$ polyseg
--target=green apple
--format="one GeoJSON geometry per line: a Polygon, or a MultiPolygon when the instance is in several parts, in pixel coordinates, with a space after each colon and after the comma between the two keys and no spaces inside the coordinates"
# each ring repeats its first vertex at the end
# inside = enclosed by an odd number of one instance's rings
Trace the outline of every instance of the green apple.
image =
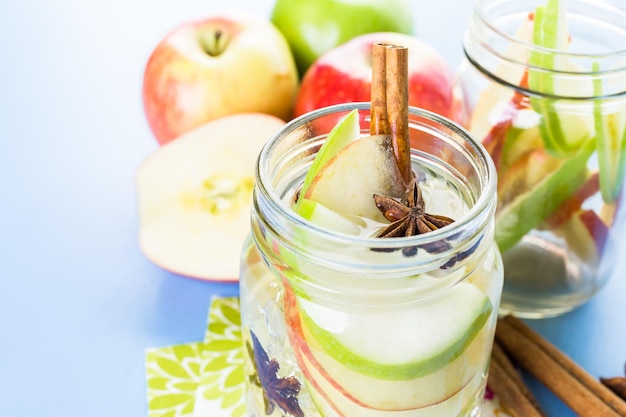
{"type": "Polygon", "coordinates": [[[375,32],[396,32],[408,34],[414,33],[411,0],[276,0],[271,16],[271,21],[285,36],[288,41],[296,62],[299,72],[302,76],[309,67],[319,56],[341,44],[359,35],[375,32]]]}

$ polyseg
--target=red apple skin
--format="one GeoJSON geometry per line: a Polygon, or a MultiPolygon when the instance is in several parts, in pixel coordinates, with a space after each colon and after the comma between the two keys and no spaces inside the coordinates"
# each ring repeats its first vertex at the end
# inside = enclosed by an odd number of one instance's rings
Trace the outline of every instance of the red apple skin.
{"type": "MultiPolygon", "coordinates": [[[[546,219],[546,224],[553,229],[561,226],[573,216],[579,212],[584,202],[599,191],[599,176],[598,172],[594,172],[576,193],[562,203],[559,208],[546,219]]],[[[584,215],[580,218],[587,216],[589,215],[584,215]]]]}
{"type": "Polygon", "coordinates": [[[297,363],[307,380],[329,405],[340,416],[344,416],[343,412],[334,403],[316,381],[306,363],[305,358],[320,376],[327,380],[333,388],[339,392],[350,401],[361,407],[370,408],[353,397],[342,388],[323,368],[316,360],[307,343],[305,337],[301,322],[296,295],[287,280],[283,278],[283,284],[285,289],[283,298],[285,319],[287,327],[287,333],[289,341],[295,354],[297,363]]]}
{"type": "Polygon", "coordinates": [[[597,249],[598,257],[601,257],[607,242],[609,234],[609,228],[599,216],[592,210],[583,210],[577,215],[585,226],[593,240],[597,249]]]}
{"type": "Polygon", "coordinates": [[[144,109],[148,124],[158,142],[162,145],[211,120],[231,114],[254,112],[269,114],[284,120],[290,119],[298,86],[298,76],[293,57],[284,36],[267,20],[257,16],[233,11],[182,24],[169,33],[156,47],[147,61],[144,74],[142,95],[144,109]],[[218,31],[221,35],[219,42],[215,42],[215,35],[218,31]]]}
{"type": "Polygon", "coordinates": [[[426,109],[452,119],[456,117],[458,103],[453,98],[453,73],[441,55],[432,47],[416,37],[392,32],[378,32],[359,36],[320,56],[304,75],[295,103],[294,115],[298,116],[318,108],[345,102],[370,102],[371,78],[372,74],[371,55],[373,44],[379,42],[406,46],[409,50],[409,105],[426,109]]]}

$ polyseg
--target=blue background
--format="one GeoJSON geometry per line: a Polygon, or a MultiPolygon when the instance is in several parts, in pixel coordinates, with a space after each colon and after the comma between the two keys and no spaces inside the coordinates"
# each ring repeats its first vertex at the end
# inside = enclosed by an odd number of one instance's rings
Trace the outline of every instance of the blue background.
{"type": "MultiPolygon", "coordinates": [[[[80,1],[4,0],[0,9],[0,255],[0,417],[37,416],[147,416],[144,364],[145,348],[202,340],[210,295],[237,295],[237,285],[201,282],[172,275],[151,264],[139,251],[137,239],[138,224],[134,180],[138,165],[158,147],[145,122],[141,101],[141,85],[144,67],[151,51],[165,34],[184,21],[205,16],[220,9],[223,2],[191,0],[80,1]]],[[[595,376],[621,375],[626,357],[626,256],[622,256],[611,282],[587,305],[563,317],[529,323],[595,376]]],[[[454,69],[462,59],[461,39],[471,13],[470,1],[441,0],[415,3],[417,35],[439,49],[454,69]]],[[[573,416],[547,390],[530,380],[531,385],[550,416],[573,416]]],[[[229,8],[243,8],[269,17],[272,0],[228,1],[229,8]]]]}

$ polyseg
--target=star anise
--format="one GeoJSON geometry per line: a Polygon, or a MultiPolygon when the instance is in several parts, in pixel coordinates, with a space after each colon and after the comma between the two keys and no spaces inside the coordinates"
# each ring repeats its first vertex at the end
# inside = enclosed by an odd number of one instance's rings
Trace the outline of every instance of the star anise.
{"type": "Polygon", "coordinates": [[[277,405],[284,412],[295,417],[304,417],[304,413],[300,407],[297,396],[301,388],[300,382],[294,376],[278,378],[277,374],[279,367],[279,363],[274,359],[270,359],[254,333],[250,331],[253,344],[252,351],[252,355],[255,361],[256,374],[251,377],[252,382],[263,389],[265,404],[265,415],[271,415],[277,405]]]}
{"type": "MultiPolygon", "coordinates": [[[[381,238],[407,237],[430,232],[451,224],[454,220],[446,216],[430,214],[425,212],[425,204],[422,193],[417,181],[413,181],[413,186],[407,197],[407,203],[405,204],[391,197],[374,194],[374,201],[379,210],[383,213],[384,217],[392,223],[376,235],[381,238]]],[[[448,243],[442,241],[424,246],[424,249],[432,253],[437,253],[449,248],[448,243]]],[[[402,249],[405,256],[414,256],[417,252],[418,247],[413,246],[402,249]]]]}

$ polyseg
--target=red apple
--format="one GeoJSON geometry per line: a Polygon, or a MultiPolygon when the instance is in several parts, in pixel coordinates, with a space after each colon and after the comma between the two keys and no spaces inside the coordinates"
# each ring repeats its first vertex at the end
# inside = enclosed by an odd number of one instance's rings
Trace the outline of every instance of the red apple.
{"type": "Polygon", "coordinates": [[[236,113],[255,112],[271,114],[285,120],[290,118],[299,81],[293,57],[284,37],[267,19],[239,12],[218,14],[199,21],[182,24],[165,37],[154,50],[146,65],[143,83],[143,103],[148,123],[158,142],[163,144],[204,123],[222,116],[236,113]]]}
{"type": "Polygon", "coordinates": [[[413,36],[389,32],[379,32],[359,36],[326,53],[314,62],[304,76],[296,100],[294,112],[296,116],[321,107],[344,102],[370,102],[370,95],[372,72],[371,61],[372,45],[379,42],[406,46],[409,50],[409,104],[439,113],[440,115],[454,119],[456,102],[453,97],[453,73],[441,55],[432,47],[423,41],[413,36]]]}

